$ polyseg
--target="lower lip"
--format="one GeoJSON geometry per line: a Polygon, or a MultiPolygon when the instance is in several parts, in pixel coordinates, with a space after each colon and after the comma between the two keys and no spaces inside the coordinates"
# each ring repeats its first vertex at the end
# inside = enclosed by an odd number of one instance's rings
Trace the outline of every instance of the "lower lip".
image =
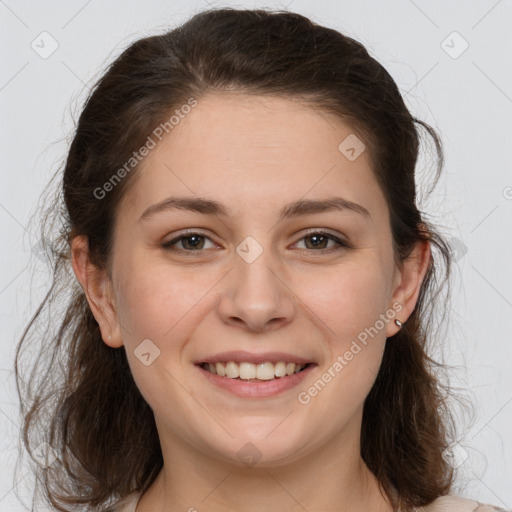
{"type": "Polygon", "coordinates": [[[310,363],[305,369],[295,374],[285,376],[266,381],[257,382],[223,377],[212,373],[198,365],[196,365],[202,374],[213,384],[223,389],[227,390],[240,397],[253,397],[260,398],[273,396],[290,389],[298,385],[306,378],[316,365],[310,363]]]}

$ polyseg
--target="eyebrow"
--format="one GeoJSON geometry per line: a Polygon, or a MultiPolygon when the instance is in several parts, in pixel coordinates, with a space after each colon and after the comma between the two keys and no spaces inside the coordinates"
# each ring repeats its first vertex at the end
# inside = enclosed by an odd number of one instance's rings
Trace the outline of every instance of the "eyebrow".
{"type": "MultiPolygon", "coordinates": [[[[279,213],[280,220],[312,214],[333,211],[351,211],[360,214],[368,219],[372,219],[370,212],[363,206],[359,204],[340,197],[333,197],[323,200],[301,199],[284,206],[279,213]]],[[[149,207],[144,211],[139,219],[139,222],[146,220],[158,213],[174,209],[186,210],[208,215],[212,215],[225,217],[229,217],[229,212],[227,208],[223,203],[210,199],[195,197],[170,197],[149,207]]]]}

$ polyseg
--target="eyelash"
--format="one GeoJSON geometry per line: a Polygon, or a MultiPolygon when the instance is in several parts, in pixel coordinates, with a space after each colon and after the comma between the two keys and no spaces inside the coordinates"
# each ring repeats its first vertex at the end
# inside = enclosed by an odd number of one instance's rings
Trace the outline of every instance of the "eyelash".
{"type": "MultiPolygon", "coordinates": [[[[319,235],[327,238],[335,242],[337,245],[327,249],[321,249],[317,250],[313,249],[300,249],[303,250],[318,252],[325,254],[329,254],[333,252],[345,249],[350,249],[351,245],[347,242],[339,238],[328,232],[320,230],[316,230],[306,233],[299,241],[299,242],[314,235],[319,235]]],[[[204,251],[202,250],[195,250],[177,249],[173,246],[178,242],[182,240],[193,236],[197,236],[213,241],[207,236],[198,232],[191,231],[184,233],[170,241],[163,243],[161,248],[175,252],[192,253],[199,253],[204,251]]]]}

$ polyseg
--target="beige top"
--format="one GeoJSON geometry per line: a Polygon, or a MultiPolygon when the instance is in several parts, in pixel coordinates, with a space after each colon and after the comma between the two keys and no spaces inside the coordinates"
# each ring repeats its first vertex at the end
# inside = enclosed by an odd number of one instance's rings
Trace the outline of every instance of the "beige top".
{"type": "MultiPolygon", "coordinates": [[[[446,495],[439,498],[427,506],[415,509],[416,512],[512,512],[492,505],[484,504],[474,500],[456,496],[446,495]]],[[[137,491],[123,498],[113,510],[113,512],[135,512],[140,496],[137,491]]]]}

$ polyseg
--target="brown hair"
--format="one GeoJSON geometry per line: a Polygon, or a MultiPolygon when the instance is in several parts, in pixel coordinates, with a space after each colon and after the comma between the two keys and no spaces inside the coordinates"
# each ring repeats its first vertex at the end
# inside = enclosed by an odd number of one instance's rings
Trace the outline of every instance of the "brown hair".
{"type": "Polygon", "coordinates": [[[435,338],[433,315],[442,290],[449,281],[451,256],[449,246],[416,206],[415,170],[420,144],[418,128],[422,127],[432,138],[437,152],[436,184],[443,165],[442,144],[434,129],[410,114],[391,75],[357,41],[293,12],[223,8],[199,12],[183,25],[164,34],[140,39],[129,46],[112,64],[92,89],[77,123],[57,195],[43,219],[43,240],[50,240],[53,283],[23,334],[16,351],[16,375],[23,419],[23,442],[30,454],[44,440],[57,457],[50,466],[36,468],[38,479],[43,480],[45,496],[56,510],[67,511],[79,504],[97,509],[136,490],[145,492],[164,465],[152,411],[141,395],[131,375],[124,349],[114,349],[106,345],[84,294],[70,270],[70,242],[75,235],[87,235],[91,261],[102,268],[110,268],[112,229],[118,203],[137,175],[136,166],[102,199],[95,194],[147,139],[148,135],[179,106],[213,91],[236,91],[259,95],[275,95],[303,100],[321,112],[333,114],[349,125],[368,148],[376,178],[387,199],[396,260],[399,265],[419,240],[430,240],[433,254],[415,309],[399,332],[387,342],[380,371],[364,405],[361,439],[361,455],[394,505],[404,507],[423,506],[449,491],[453,483],[453,470],[443,457],[455,424],[447,400],[451,392],[435,374],[445,367],[428,356],[428,344],[435,338]],[[41,355],[28,372],[21,371],[21,352],[30,338],[36,342],[41,355]],[[50,306],[65,303],[58,329],[50,306]],[[52,240],[51,231],[56,221],[62,225],[52,240]],[[49,329],[45,323],[45,311],[50,319],[49,329]]]}

